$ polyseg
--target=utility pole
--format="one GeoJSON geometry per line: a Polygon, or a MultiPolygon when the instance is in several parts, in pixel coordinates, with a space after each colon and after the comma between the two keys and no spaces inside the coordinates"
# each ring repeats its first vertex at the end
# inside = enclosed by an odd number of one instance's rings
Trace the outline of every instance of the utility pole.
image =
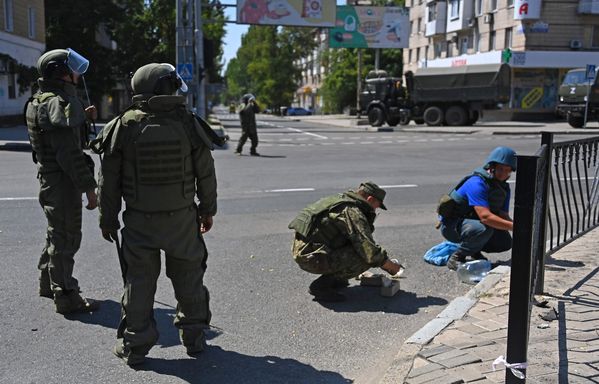
{"type": "Polygon", "coordinates": [[[201,0],[195,0],[195,69],[194,77],[196,77],[196,111],[200,117],[207,118],[204,80],[205,76],[204,69],[203,33],[202,26],[202,21],[201,0]]]}
{"type": "Polygon", "coordinates": [[[193,79],[186,77],[181,68],[188,68],[187,65],[193,62],[193,53],[192,14],[191,0],[177,0],[176,7],[177,18],[176,21],[176,44],[177,48],[176,53],[176,65],[178,72],[182,75],[184,81],[188,84],[189,92],[187,96],[187,104],[191,106],[193,103],[193,92],[194,88],[193,79]]]}

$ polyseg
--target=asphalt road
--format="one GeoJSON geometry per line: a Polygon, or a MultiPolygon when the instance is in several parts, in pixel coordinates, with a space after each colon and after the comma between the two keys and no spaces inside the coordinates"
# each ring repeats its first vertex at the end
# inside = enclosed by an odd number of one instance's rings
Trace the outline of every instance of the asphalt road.
{"type": "MultiPolygon", "coordinates": [[[[229,149],[214,151],[219,185],[219,209],[212,231],[206,235],[209,257],[205,283],[211,292],[212,326],[208,349],[197,360],[186,355],[172,324],[175,302],[169,280],[162,273],[156,297],[155,314],[160,332],[159,344],[150,352],[147,363],[136,371],[127,367],[110,353],[115,340],[122,283],[115,248],[101,238],[97,223],[97,212],[84,212],[84,240],[76,259],[75,271],[85,295],[103,301],[100,312],[66,318],[54,312],[52,301],[37,297],[37,260],[44,240],[45,220],[36,198],[38,185],[29,153],[0,151],[0,247],[3,263],[0,273],[1,304],[0,331],[0,383],[316,383],[375,382],[383,373],[405,339],[438,314],[452,299],[465,293],[471,287],[458,282],[455,274],[443,267],[430,266],[422,261],[424,251],[443,240],[434,228],[436,200],[470,170],[481,165],[488,152],[497,145],[510,145],[519,153],[533,154],[540,143],[540,135],[512,136],[374,132],[289,121],[280,118],[259,116],[260,157],[236,156],[232,153],[241,129],[234,115],[223,115],[223,121],[232,139],[229,149]],[[348,302],[325,305],[312,301],[306,290],[314,276],[300,270],[290,256],[292,234],[286,225],[303,206],[323,196],[359,186],[363,180],[371,180],[387,188],[386,210],[378,215],[375,238],[408,268],[399,294],[392,298],[379,297],[378,289],[360,287],[355,280],[345,292],[348,302]]],[[[507,260],[510,255],[502,253],[491,260],[507,260]]]]}

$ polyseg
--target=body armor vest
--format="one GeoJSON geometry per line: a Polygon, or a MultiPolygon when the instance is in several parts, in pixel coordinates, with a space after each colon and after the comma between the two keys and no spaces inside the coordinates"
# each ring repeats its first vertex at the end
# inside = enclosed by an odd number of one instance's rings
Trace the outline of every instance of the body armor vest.
{"type": "MultiPolygon", "coordinates": [[[[354,192],[349,192],[325,197],[304,208],[288,226],[289,229],[293,229],[299,234],[310,241],[325,244],[334,249],[341,247],[348,241],[345,234],[341,233],[329,214],[334,210],[342,206],[351,205],[356,206],[364,212],[371,212],[372,209],[368,203],[357,196],[353,197],[354,192]]],[[[367,213],[366,215],[371,226],[374,221],[374,214],[371,218],[367,213]]]]}
{"type": "Polygon", "coordinates": [[[195,187],[195,177],[192,160],[192,147],[187,125],[188,120],[184,114],[177,110],[153,114],[149,113],[139,120],[139,111],[134,110],[123,116],[127,140],[125,140],[123,151],[122,188],[123,196],[128,208],[145,212],[151,212],[172,211],[188,207],[194,203],[195,187]],[[137,115],[135,119],[128,121],[128,117],[137,115]]]}
{"type": "Polygon", "coordinates": [[[457,190],[471,177],[477,176],[483,179],[489,188],[488,195],[489,208],[491,212],[497,215],[502,210],[508,191],[508,186],[506,182],[503,182],[496,179],[483,168],[479,168],[474,171],[473,174],[466,177],[451,191],[449,195],[457,204],[457,217],[477,218],[473,208],[469,205],[468,201],[457,193],[457,190]]]}
{"type": "MultiPolygon", "coordinates": [[[[48,120],[47,107],[47,103],[50,98],[59,97],[54,92],[39,92],[30,98],[26,105],[25,112],[25,118],[28,130],[28,134],[32,149],[33,161],[39,165],[40,172],[49,172],[61,170],[56,160],[56,153],[50,145],[49,140],[44,133],[53,128],[48,120]]],[[[61,103],[65,106],[68,103],[61,98],[61,103]]]]}

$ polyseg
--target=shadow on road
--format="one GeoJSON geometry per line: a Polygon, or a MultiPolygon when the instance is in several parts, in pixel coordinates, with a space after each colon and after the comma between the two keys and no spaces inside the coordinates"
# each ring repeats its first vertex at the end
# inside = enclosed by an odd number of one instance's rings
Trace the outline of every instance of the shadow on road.
{"type": "Polygon", "coordinates": [[[150,371],[167,376],[173,376],[190,383],[330,383],[350,383],[354,381],[345,378],[338,373],[329,371],[322,371],[293,359],[286,359],[273,356],[251,356],[232,351],[227,351],[218,346],[210,346],[197,358],[170,360],[147,358],[145,363],[138,368],[139,371],[150,371]]]}
{"type": "Polygon", "coordinates": [[[425,308],[431,306],[442,306],[449,303],[445,298],[430,296],[418,296],[414,292],[400,291],[393,297],[386,297],[380,296],[378,287],[372,287],[352,286],[341,292],[348,298],[345,302],[337,303],[319,303],[324,307],[332,310],[336,312],[381,312],[403,314],[407,315],[417,313],[421,308],[425,308]]]}

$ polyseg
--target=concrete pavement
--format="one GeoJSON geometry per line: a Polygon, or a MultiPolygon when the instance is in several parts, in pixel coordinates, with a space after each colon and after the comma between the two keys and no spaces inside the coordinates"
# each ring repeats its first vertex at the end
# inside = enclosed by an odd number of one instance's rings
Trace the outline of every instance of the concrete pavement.
{"type": "MultiPolygon", "coordinates": [[[[510,267],[502,266],[495,269],[465,296],[455,299],[445,310],[406,341],[382,379],[381,384],[396,383],[419,384],[429,383],[442,384],[467,383],[503,383],[506,375],[503,365],[498,365],[494,371],[492,364],[499,356],[506,356],[510,267]]],[[[531,316],[526,377],[527,383],[568,383],[599,382],[599,360],[597,353],[599,349],[599,270],[596,251],[599,247],[599,229],[595,229],[553,254],[547,261],[545,276],[545,293],[543,297],[549,308],[533,307],[531,316]],[[540,316],[550,313],[554,308],[557,312],[557,320],[543,320],[540,316]]]]}

